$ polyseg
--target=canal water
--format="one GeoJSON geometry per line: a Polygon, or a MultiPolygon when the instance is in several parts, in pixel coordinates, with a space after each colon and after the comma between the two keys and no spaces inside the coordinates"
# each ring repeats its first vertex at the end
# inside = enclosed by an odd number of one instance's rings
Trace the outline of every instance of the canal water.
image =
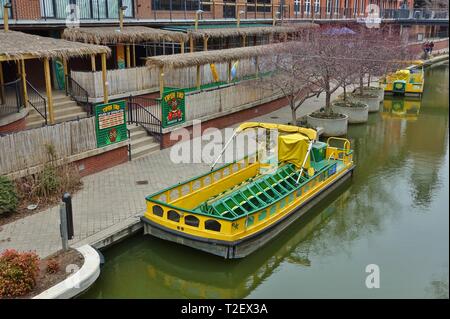
{"type": "Polygon", "coordinates": [[[226,260],[151,237],[136,236],[121,243],[104,252],[106,262],[96,283],[82,298],[347,298],[448,298],[449,266],[449,182],[448,105],[449,73],[448,64],[429,68],[426,72],[425,92],[422,99],[386,98],[378,113],[371,114],[368,124],[350,126],[348,134],[355,152],[356,171],[353,178],[270,243],[243,260],[226,260]],[[379,288],[366,288],[366,265],[377,264],[379,271],[379,288]]]}

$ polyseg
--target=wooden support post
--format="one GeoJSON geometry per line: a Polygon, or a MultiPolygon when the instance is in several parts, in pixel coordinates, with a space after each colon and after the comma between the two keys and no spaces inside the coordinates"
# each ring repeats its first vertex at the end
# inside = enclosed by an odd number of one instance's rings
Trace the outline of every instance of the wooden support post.
{"type": "Polygon", "coordinates": [[[131,66],[131,58],[130,49],[130,45],[126,45],[126,58],[127,68],[130,68],[131,66]]]}
{"type": "Polygon", "coordinates": [[[102,75],[103,89],[104,99],[104,103],[108,103],[109,99],[108,96],[108,92],[107,73],[106,53],[102,53],[101,57],[102,65],[102,75]]]}
{"type": "Polygon", "coordinates": [[[200,65],[197,65],[196,68],[196,86],[198,90],[200,90],[201,84],[200,69],[200,65]]]}
{"type": "Polygon", "coordinates": [[[276,18],[275,9],[274,0],[272,0],[272,14],[273,26],[277,25],[276,24],[276,18]]]}
{"type": "Polygon", "coordinates": [[[67,96],[68,94],[68,64],[66,59],[64,58],[62,59],[63,63],[64,80],[64,85],[66,93],[67,96]]]}
{"type": "Polygon", "coordinates": [[[180,53],[184,53],[185,49],[185,45],[183,41],[181,41],[180,44],[180,53]]]}
{"type": "Polygon", "coordinates": [[[55,119],[54,118],[53,102],[52,93],[52,88],[50,72],[50,63],[49,58],[45,58],[44,61],[44,69],[45,81],[46,91],[47,101],[49,120],[50,124],[54,124],[55,119]]]}
{"type": "Polygon", "coordinates": [[[246,35],[244,35],[246,34],[242,35],[242,47],[246,47],[246,35]]]}
{"type": "Polygon", "coordinates": [[[91,57],[91,68],[92,72],[95,72],[96,70],[96,59],[94,54],[92,54],[91,57]]]}
{"type": "Polygon", "coordinates": [[[26,75],[25,62],[22,58],[21,63],[21,76],[23,87],[23,88],[24,106],[27,107],[28,99],[27,88],[26,75]]]}
{"type": "Polygon", "coordinates": [[[212,0],[212,10],[213,20],[217,19],[216,18],[216,11],[215,7],[216,3],[215,5],[215,0],[212,0]]]}
{"type": "Polygon", "coordinates": [[[164,97],[163,96],[164,88],[164,75],[163,70],[164,72],[163,66],[160,66],[159,69],[159,84],[160,98],[164,97]]]}
{"type": "Polygon", "coordinates": [[[5,32],[9,31],[9,10],[10,6],[4,5],[3,10],[4,29],[5,32]]]}
{"type": "Polygon", "coordinates": [[[190,51],[192,54],[195,50],[194,45],[194,40],[192,35],[191,34],[189,38],[190,46],[190,51]]]}
{"type": "Polygon", "coordinates": [[[204,51],[208,51],[208,37],[204,37],[203,40],[203,49],[204,51]]]}
{"type": "Polygon", "coordinates": [[[255,65],[256,71],[255,69],[256,78],[259,78],[259,58],[257,55],[255,58],[255,65]]]}
{"type": "Polygon", "coordinates": [[[133,42],[132,49],[133,63],[133,67],[136,67],[136,47],[134,43],[133,42]]]}
{"type": "Polygon", "coordinates": [[[5,96],[4,83],[4,76],[3,71],[2,62],[0,62],[0,85],[1,89],[0,94],[0,101],[3,105],[5,96]]]}
{"type": "Polygon", "coordinates": [[[232,65],[231,61],[229,62],[228,63],[228,68],[227,73],[228,77],[227,82],[230,83],[231,83],[231,73],[232,65]]]}

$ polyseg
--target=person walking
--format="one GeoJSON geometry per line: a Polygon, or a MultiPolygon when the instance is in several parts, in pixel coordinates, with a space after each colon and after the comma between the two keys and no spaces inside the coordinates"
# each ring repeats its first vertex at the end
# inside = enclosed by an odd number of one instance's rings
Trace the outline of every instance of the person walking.
{"type": "Polygon", "coordinates": [[[431,55],[434,47],[434,43],[432,40],[429,44],[429,52],[431,55]]]}

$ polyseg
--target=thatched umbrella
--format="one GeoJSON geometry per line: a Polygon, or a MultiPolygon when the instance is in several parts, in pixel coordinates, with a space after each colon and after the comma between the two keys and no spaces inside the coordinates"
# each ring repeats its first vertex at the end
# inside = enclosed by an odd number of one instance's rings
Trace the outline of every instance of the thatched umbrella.
{"type": "Polygon", "coordinates": [[[125,27],[121,30],[117,27],[71,28],[64,29],[63,37],[68,40],[88,43],[103,44],[129,43],[158,42],[165,41],[183,43],[189,39],[186,34],[179,32],[151,28],[138,26],[128,26],[130,27],[125,27]]]}

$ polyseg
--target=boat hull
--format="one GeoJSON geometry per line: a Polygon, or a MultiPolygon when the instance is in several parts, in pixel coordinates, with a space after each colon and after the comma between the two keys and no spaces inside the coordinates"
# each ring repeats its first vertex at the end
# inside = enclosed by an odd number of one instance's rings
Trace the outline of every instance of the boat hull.
{"type": "Polygon", "coordinates": [[[187,246],[212,254],[229,259],[233,259],[244,258],[263,246],[303,215],[324,198],[349,179],[353,174],[354,165],[337,179],[319,191],[315,196],[304,202],[299,206],[294,209],[282,219],[276,223],[252,235],[236,241],[231,242],[199,237],[175,231],[158,224],[145,217],[141,217],[144,227],[144,234],[148,234],[161,239],[166,240],[187,246]]]}

